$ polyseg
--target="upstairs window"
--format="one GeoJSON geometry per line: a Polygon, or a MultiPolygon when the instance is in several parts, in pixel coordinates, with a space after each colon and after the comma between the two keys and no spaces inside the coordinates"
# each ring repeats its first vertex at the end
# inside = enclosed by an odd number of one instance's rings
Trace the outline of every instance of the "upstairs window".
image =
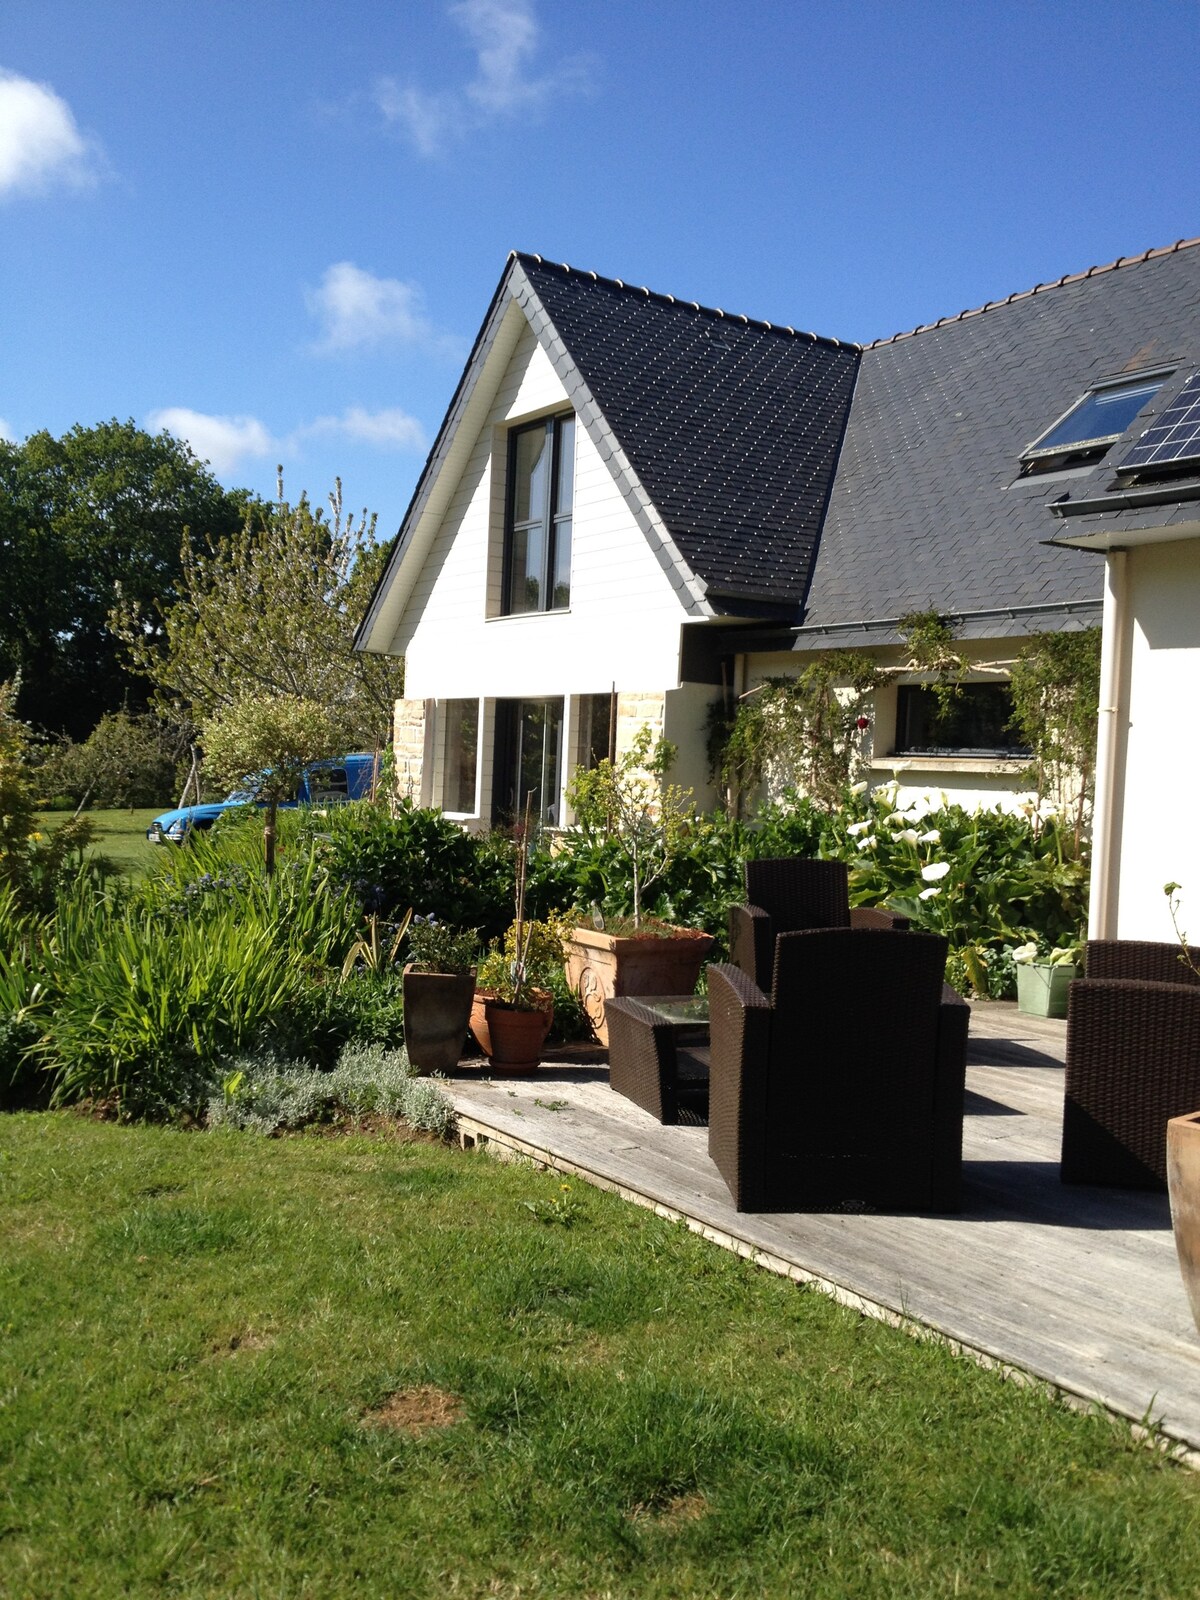
{"type": "Polygon", "coordinates": [[[562,609],[569,605],[572,532],[575,418],[570,415],[548,418],[514,430],[509,437],[508,480],[505,538],[503,613],[514,614],[562,609]]]}
{"type": "Polygon", "coordinates": [[[1100,459],[1114,442],[1122,437],[1134,419],[1158,392],[1165,381],[1165,374],[1132,381],[1120,381],[1095,386],[1046,432],[1025,450],[1021,458],[1024,474],[1048,471],[1071,465],[1084,464],[1100,459]]]}
{"type": "Polygon", "coordinates": [[[901,686],[897,692],[897,716],[895,754],[979,757],[1019,757],[1031,753],[1012,726],[1013,708],[1011,691],[1007,683],[961,683],[943,715],[934,689],[923,685],[901,686]]]}

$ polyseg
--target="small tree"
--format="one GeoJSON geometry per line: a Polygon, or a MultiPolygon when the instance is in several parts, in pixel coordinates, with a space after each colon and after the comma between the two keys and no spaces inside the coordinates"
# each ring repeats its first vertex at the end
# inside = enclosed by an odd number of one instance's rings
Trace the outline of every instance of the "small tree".
{"type": "Polygon", "coordinates": [[[577,769],[567,787],[567,798],[575,813],[577,823],[585,832],[612,839],[629,863],[632,883],[634,926],[640,929],[643,892],[668,871],[694,813],[691,792],[664,780],[677,751],[664,738],[654,742],[649,727],[642,726],[629,750],[615,762],[605,759],[589,770],[577,769]]]}
{"type": "Polygon", "coordinates": [[[315,761],[340,755],[344,738],[336,715],[321,703],[289,695],[260,700],[245,695],[208,719],[201,729],[206,762],[213,775],[231,785],[246,787],[267,809],[264,837],[265,870],[268,876],[274,872],[277,814],[280,802],[293,797],[305,768],[315,761]]]}
{"type": "Polygon", "coordinates": [[[115,618],[136,667],[155,684],[157,702],[177,717],[184,710],[203,723],[241,698],[282,696],[317,702],[339,711],[345,748],[361,748],[387,742],[396,699],[403,691],[403,661],[354,650],[354,629],[365,612],[389,547],[376,539],[374,517],[344,514],[340,479],[330,497],[330,514],[312,507],[304,495],[294,506],[284,500],[281,479],[276,503],[253,503],[240,530],[198,546],[186,541],[181,552],[182,572],[174,598],[154,615],[141,606],[119,608],[115,618]]]}

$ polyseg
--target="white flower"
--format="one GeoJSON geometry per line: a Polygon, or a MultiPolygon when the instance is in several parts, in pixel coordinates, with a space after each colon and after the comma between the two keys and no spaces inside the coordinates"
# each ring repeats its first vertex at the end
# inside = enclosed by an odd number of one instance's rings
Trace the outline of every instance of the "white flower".
{"type": "Polygon", "coordinates": [[[942,891],[936,887],[930,887],[919,892],[918,898],[923,901],[940,895],[942,891]]]}
{"type": "Polygon", "coordinates": [[[1014,949],[1012,953],[1014,962],[1022,964],[1032,962],[1036,957],[1038,950],[1038,945],[1032,941],[1014,949]]]}
{"type": "Polygon", "coordinates": [[[923,867],[921,874],[924,881],[931,883],[937,882],[946,876],[950,870],[950,865],[946,862],[934,862],[923,867]]]}
{"type": "Polygon", "coordinates": [[[904,811],[894,811],[886,817],[887,826],[895,828],[901,828],[910,823],[911,819],[904,811]]]}
{"type": "Polygon", "coordinates": [[[889,792],[894,793],[900,789],[901,785],[899,780],[893,777],[880,786],[882,792],[889,792]]]}
{"type": "Polygon", "coordinates": [[[876,835],[871,835],[858,841],[857,848],[861,851],[870,848],[876,847],[878,841],[876,835]]]}
{"type": "Polygon", "coordinates": [[[856,836],[868,830],[871,825],[868,821],[862,821],[849,825],[846,830],[847,834],[851,836],[856,836]]]}
{"type": "Polygon", "coordinates": [[[914,828],[910,827],[903,830],[896,835],[898,840],[914,845],[918,842],[918,834],[914,828]]]}
{"type": "Polygon", "coordinates": [[[941,835],[939,829],[931,829],[919,837],[918,843],[927,844],[939,843],[941,840],[941,835]]]}
{"type": "Polygon", "coordinates": [[[849,792],[853,795],[858,795],[866,792],[868,785],[867,781],[863,780],[852,784],[849,792]]]}

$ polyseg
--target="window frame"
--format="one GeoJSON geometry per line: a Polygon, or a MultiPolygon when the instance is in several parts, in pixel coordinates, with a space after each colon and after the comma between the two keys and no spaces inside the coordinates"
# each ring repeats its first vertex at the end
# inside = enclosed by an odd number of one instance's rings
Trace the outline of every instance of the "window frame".
{"type": "Polygon", "coordinates": [[[1121,440],[1135,421],[1161,390],[1174,368],[1150,370],[1136,375],[1121,374],[1094,382],[1022,451],[1019,458],[1023,474],[1027,475],[1077,461],[1090,463],[1100,460],[1114,444],[1121,440]],[[1110,391],[1136,391],[1147,390],[1145,398],[1121,431],[1043,446],[1041,441],[1049,438],[1071,417],[1095,397],[1110,391]]]}
{"type": "Polygon", "coordinates": [[[508,429],[500,615],[504,617],[538,615],[568,610],[570,605],[570,565],[567,574],[567,594],[563,603],[556,603],[554,580],[563,527],[568,529],[567,536],[573,546],[575,443],[576,413],[571,411],[554,413],[508,429]],[[548,437],[550,445],[548,479],[541,518],[516,521],[517,469],[519,442],[522,436],[539,429],[548,437]],[[518,531],[540,530],[543,550],[539,576],[539,605],[517,609],[513,605],[515,543],[518,531]],[[559,501],[564,426],[572,424],[572,456],[570,480],[570,501],[564,510],[559,501]]]}
{"type": "MultiPolygon", "coordinates": [[[[904,700],[916,690],[933,696],[935,687],[929,680],[897,684],[892,756],[916,760],[927,759],[952,759],[966,761],[1006,760],[1027,761],[1032,753],[1029,747],[1015,743],[1011,746],[947,744],[943,745],[902,743],[902,736],[908,732],[908,716],[904,700]]],[[[991,679],[968,679],[958,686],[965,690],[996,689],[1006,691],[1011,704],[1011,681],[991,679]]],[[[936,726],[936,712],[930,719],[930,727],[936,726]]]]}
{"type": "Polygon", "coordinates": [[[479,753],[482,731],[481,703],[475,696],[447,697],[438,703],[436,740],[438,781],[441,808],[448,817],[472,817],[478,814],[479,796],[479,753]],[[464,808],[451,804],[451,800],[462,799],[462,794],[451,794],[452,739],[466,727],[460,707],[475,707],[473,724],[470,730],[473,747],[470,753],[470,764],[456,759],[452,764],[463,778],[470,771],[470,805],[464,808]]]}

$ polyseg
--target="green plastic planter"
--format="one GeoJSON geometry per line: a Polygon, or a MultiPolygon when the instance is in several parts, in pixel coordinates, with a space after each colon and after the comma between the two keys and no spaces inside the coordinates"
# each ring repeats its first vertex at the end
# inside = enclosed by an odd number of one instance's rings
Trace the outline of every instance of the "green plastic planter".
{"type": "Polygon", "coordinates": [[[1018,1011],[1031,1015],[1064,1019],[1067,1015],[1068,993],[1071,981],[1079,975],[1075,964],[1021,963],[1017,965],[1018,1011]]]}

